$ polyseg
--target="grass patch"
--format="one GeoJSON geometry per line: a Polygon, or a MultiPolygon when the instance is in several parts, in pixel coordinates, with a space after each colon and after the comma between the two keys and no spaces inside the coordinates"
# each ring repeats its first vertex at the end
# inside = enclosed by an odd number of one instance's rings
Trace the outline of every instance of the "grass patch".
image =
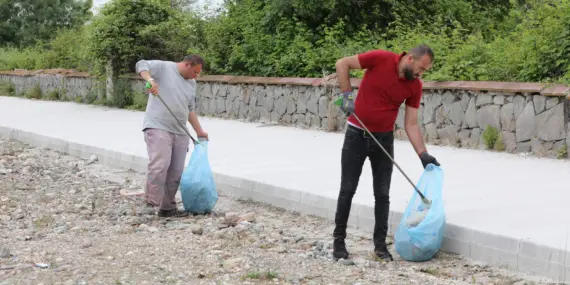
{"type": "Polygon", "coordinates": [[[495,148],[495,144],[497,141],[499,137],[499,131],[495,128],[491,126],[487,125],[487,126],[483,132],[482,136],[483,136],[484,143],[487,149],[493,149],[495,148]]]}
{"type": "Polygon", "coordinates": [[[494,143],[493,148],[498,151],[504,151],[505,149],[504,140],[503,142],[502,134],[499,133],[495,142],[494,143]]]}
{"type": "MultiPolygon", "coordinates": [[[[97,88],[90,89],[85,96],[67,96],[65,88],[56,88],[52,89],[45,94],[42,91],[39,83],[30,87],[22,94],[25,98],[30,99],[56,101],[60,101],[64,102],[71,101],[83,104],[92,104],[102,106],[114,107],[122,109],[140,111],[145,111],[147,106],[148,96],[142,92],[132,90],[129,83],[125,80],[120,80],[115,89],[110,99],[106,98],[104,90],[97,88]]],[[[0,96],[17,96],[16,92],[15,85],[9,81],[0,82],[0,96]]]]}
{"type": "Polygon", "coordinates": [[[264,280],[272,280],[276,278],[278,278],[278,273],[274,272],[270,271],[262,272],[258,272],[256,271],[247,273],[245,276],[242,276],[242,281],[247,279],[264,280]]]}
{"type": "Polygon", "coordinates": [[[557,157],[559,159],[563,159],[568,158],[568,155],[567,144],[563,144],[561,148],[558,150],[557,157]]]}
{"type": "Polygon", "coordinates": [[[86,95],[85,98],[84,103],[89,104],[94,104],[94,103],[98,98],[98,96],[96,90],[89,90],[86,95]]]}
{"type": "Polygon", "coordinates": [[[33,222],[35,227],[38,229],[42,229],[48,226],[54,222],[54,218],[51,216],[43,216],[37,219],[33,222]]]}
{"type": "MultiPolygon", "coordinates": [[[[419,269],[419,272],[425,273],[436,277],[446,277],[448,278],[453,276],[451,274],[446,272],[440,268],[427,267],[429,268],[425,268],[419,269]]],[[[473,275],[472,277],[474,278],[473,275]]]]}
{"type": "Polygon", "coordinates": [[[145,111],[146,109],[148,97],[144,94],[139,92],[132,92],[133,103],[125,108],[125,109],[132,110],[145,111]]]}
{"type": "Polygon", "coordinates": [[[49,91],[47,95],[47,100],[55,101],[59,101],[60,99],[60,94],[59,90],[55,89],[49,91]]]}
{"type": "Polygon", "coordinates": [[[31,99],[41,99],[42,97],[42,93],[41,88],[39,84],[37,84],[33,87],[29,89],[28,89],[25,95],[26,98],[31,99]]]}
{"type": "Polygon", "coordinates": [[[12,82],[8,81],[2,81],[4,82],[0,82],[0,96],[14,96],[16,95],[15,88],[14,84],[12,82]]]}

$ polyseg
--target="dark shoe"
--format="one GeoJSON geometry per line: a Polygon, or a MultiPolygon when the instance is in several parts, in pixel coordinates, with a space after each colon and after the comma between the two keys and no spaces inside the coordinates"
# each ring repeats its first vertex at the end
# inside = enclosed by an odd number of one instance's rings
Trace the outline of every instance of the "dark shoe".
{"type": "Polygon", "coordinates": [[[387,246],[382,246],[380,247],[376,247],[375,249],[375,253],[378,259],[385,261],[393,261],[393,258],[390,252],[388,251],[387,246]]]}
{"type": "Polygon", "coordinates": [[[184,217],[189,216],[189,213],[186,211],[182,211],[177,209],[173,209],[171,210],[159,210],[158,212],[158,216],[161,217],[184,217]]]}
{"type": "Polygon", "coordinates": [[[139,212],[141,213],[139,214],[154,215],[156,212],[156,210],[154,205],[147,202],[145,202],[140,208],[139,212]]]}
{"type": "Polygon", "coordinates": [[[345,241],[342,239],[335,239],[333,242],[333,257],[336,259],[348,259],[349,255],[349,253],[346,248],[345,241]]]}

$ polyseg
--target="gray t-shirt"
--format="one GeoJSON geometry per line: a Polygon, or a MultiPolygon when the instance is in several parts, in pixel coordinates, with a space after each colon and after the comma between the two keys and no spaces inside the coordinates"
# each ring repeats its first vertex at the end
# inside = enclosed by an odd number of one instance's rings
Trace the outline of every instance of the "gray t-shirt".
{"type": "MultiPolygon", "coordinates": [[[[159,86],[158,90],[158,94],[173,112],[187,131],[188,113],[195,110],[195,102],[196,82],[194,79],[186,80],[179,73],[175,62],[156,60],[141,60],[136,63],[136,72],[149,71],[151,76],[159,86]]],[[[143,123],[143,130],[147,128],[155,128],[164,130],[178,134],[186,134],[185,130],[181,128],[180,124],[176,122],[172,115],[159,99],[148,92],[149,96],[143,123]]]]}

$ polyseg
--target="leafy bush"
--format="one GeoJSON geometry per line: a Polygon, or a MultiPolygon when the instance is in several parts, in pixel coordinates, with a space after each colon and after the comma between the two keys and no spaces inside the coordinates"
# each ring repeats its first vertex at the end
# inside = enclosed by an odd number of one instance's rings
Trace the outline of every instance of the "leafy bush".
{"type": "MultiPolygon", "coordinates": [[[[135,62],[142,58],[179,61],[187,53],[200,53],[206,60],[205,73],[235,75],[320,77],[335,72],[334,64],[339,58],[378,48],[401,52],[421,43],[426,43],[433,47],[437,57],[433,69],[425,75],[425,80],[496,80],[501,81],[570,82],[570,1],[550,0],[503,1],[491,0],[416,0],[412,6],[409,0],[318,1],[314,0],[245,0],[225,1],[223,12],[213,16],[202,15],[195,11],[184,11],[171,6],[171,1],[157,0],[143,1],[111,0],[89,24],[58,30],[49,40],[43,39],[20,49],[6,46],[0,50],[0,69],[15,69],[71,68],[103,75],[109,62],[115,73],[133,72],[135,62]]],[[[362,76],[362,71],[354,71],[352,76],[362,76]]]]}
{"type": "Polygon", "coordinates": [[[14,96],[15,94],[15,88],[13,83],[9,81],[1,81],[0,84],[0,96],[14,96]]]}
{"type": "Polygon", "coordinates": [[[493,149],[495,146],[496,142],[500,139],[500,135],[498,130],[494,127],[487,125],[482,134],[485,146],[489,149],[493,149]]]}
{"type": "Polygon", "coordinates": [[[41,88],[39,84],[35,84],[35,85],[27,90],[25,94],[25,97],[29,99],[41,99],[42,97],[42,93],[41,88]]]}

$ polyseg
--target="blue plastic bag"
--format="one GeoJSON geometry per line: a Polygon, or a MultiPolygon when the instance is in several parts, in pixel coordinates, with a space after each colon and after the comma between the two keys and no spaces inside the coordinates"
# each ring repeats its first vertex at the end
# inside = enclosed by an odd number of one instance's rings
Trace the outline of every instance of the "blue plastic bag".
{"type": "Polygon", "coordinates": [[[207,141],[204,140],[194,145],[194,149],[186,168],[183,173],[181,178],[180,187],[181,197],[185,210],[191,213],[198,214],[204,214],[210,212],[214,207],[218,200],[218,194],[209,162],[207,152],[207,141]]]}
{"type": "Polygon", "coordinates": [[[417,187],[423,195],[431,201],[431,205],[428,206],[422,202],[421,198],[416,191],[413,191],[413,195],[404,213],[394,236],[395,249],[400,256],[405,260],[418,262],[430,260],[440,249],[443,241],[446,218],[442,197],[443,175],[443,170],[439,167],[429,163],[418,182],[417,187]]]}

